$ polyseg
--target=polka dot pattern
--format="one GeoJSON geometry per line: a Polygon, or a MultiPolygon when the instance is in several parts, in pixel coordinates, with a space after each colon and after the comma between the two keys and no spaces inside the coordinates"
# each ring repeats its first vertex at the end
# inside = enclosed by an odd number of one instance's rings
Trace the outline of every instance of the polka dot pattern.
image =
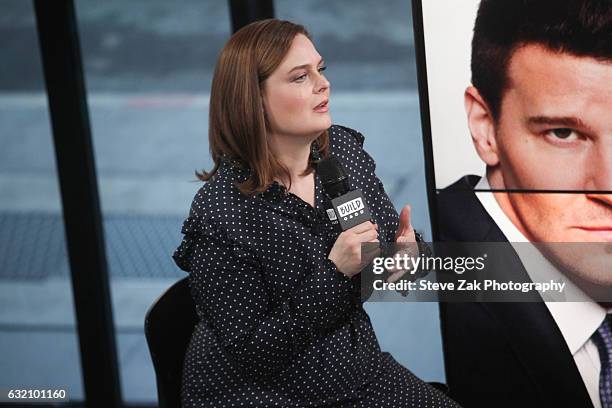
{"type": "MultiPolygon", "coordinates": [[[[197,192],[182,230],[184,238],[173,257],[178,266],[188,272],[191,291],[199,318],[185,356],[181,398],[184,407],[436,407],[455,406],[442,393],[424,383],[380,350],[373,328],[360,300],[360,281],[358,276],[351,279],[340,273],[327,257],[338,236],[324,210],[330,207],[319,178],[315,173],[315,207],[310,205],[275,182],[264,192],[251,197],[241,194],[234,183],[248,178],[250,170],[235,160],[224,159],[216,175],[197,192]]],[[[331,154],[340,160],[350,177],[351,188],[361,190],[371,210],[373,222],[379,225],[379,241],[393,241],[398,224],[398,215],[375,174],[375,162],[363,149],[363,136],[354,130],[339,126],[329,128],[331,154]]]]}
{"type": "Polygon", "coordinates": [[[612,314],[608,314],[604,321],[593,336],[593,340],[598,349],[601,363],[599,387],[601,404],[602,408],[612,408],[612,314]]]}

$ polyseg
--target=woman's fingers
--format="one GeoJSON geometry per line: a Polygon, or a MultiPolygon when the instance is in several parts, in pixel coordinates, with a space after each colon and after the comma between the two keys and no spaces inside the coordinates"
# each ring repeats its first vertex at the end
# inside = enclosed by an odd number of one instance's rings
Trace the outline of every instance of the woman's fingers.
{"type": "MultiPolygon", "coordinates": [[[[364,266],[369,263],[372,259],[380,255],[381,251],[379,247],[376,245],[368,245],[370,246],[366,246],[364,250],[361,254],[361,260],[364,265],[364,266]]],[[[378,242],[377,240],[374,242],[378,242]]]]}
{"type": "Polygon", "coordinates": [[[378,235],[377,231],[372,229],[372,230],[367,231],[358,235],[357,238],[359,243],[368,242],[377,239],[378,235]]]}
{"type": "Polygon", "coordinates": [[[365,265],[363,263],[367,264],[374,257],[381,253],[377,245],[372,244],[378,242],[378,226],[369,221],[355,226],[340,233],[329,254],[328,258],[334,262],[339,270],[347,276],[351,277],[360,272],[365,265]],[[367,245],[365,251],[361,251],[363,243],[372,243],[367,245]]]}
{"type": "Polygon", "coordinates": [[[371,230],[377,230],[378,226],[369,221],[357,225],[351,228],[352,232],[356,234],[359,234],[367,232],[371,230]]]}
{"type": "Polygon", "coordinates": [[[396,239],[401,236],[405,236],[410,234],[412,228],[410,220],[411,218],[411,209],[410,205],[405,205],[402,209],[399,216],[399,226],[396,235],[396,239]]]}
{"type": "Polygon", "coordinates": [[[405,275],[408,272],[405,270],[398,270],[390,275],[387,279],[387,282],[391,283],[395,282],[405,275]]]}
{"type": "Polygon", "coordinates": [[[408,235],[402,235],[404,236],[399,236],[396,241],[397,244],[401,244],[405,243],[414,242],[414,240],[409,238],[411,237],[408,235]]]}

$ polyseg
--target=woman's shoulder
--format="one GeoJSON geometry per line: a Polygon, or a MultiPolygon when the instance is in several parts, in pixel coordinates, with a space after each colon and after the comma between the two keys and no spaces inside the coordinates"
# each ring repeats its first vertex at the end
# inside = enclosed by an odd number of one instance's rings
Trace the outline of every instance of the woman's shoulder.
{"type": "Polygon", "coordinates": [[[329,154],[337,158],[351,169],[356,170],[368,169],[373,171],[375,167],[375,163],[371,156],[363,149],[364,139],[363,134],[358,131],[351,128],[339,125],[332,125],[328,131],[329,139],[329,154]]]}
{"type": "Polygon", "coordinates": [[[328,133],[330,139],[330,143],[332,147],[343,146],[353,146],[356,144],[362,149],[365,137],[361,133],[356,130],[342,125],[334,124],[329,128],[328,133]]]}
{"type": "Polygon", "coordinates": [[[197,218],[211,220],[229,218],[238,210],[249,205],[249,198],[240,192],[238,188],[235,184],[235,179],[232,175],[225,171],[218,171],[211,180],[204,183],[197,191],[192,201],[189,214],[189,218],[197,218]]]}
{"type": "Polygon", "coordinates": [[[238,238],[243,230],[250,227],[252,223],[247,221],[251,219],[249,198],[241,194],[238,189],[233,183],[233,179],[226,174],[220,173],[200,187],[193,198],[189,214],[183,222],[181,231],[185,236],[173,255],[174,260],[180,268],[187,272],[191,271],[192,259],[194,255],[193,249],[201,237],[206,237],[234,252],[236,256],[245,258],[245,262],[255,262],[255,258],[250,256],[248,243],[238,238]]]}

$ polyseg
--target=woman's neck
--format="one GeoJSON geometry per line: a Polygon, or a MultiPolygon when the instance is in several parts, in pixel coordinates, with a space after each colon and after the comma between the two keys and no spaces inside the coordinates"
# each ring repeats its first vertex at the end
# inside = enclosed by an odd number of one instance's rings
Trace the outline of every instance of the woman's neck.
{"type": "Polygon", "coordinates": [[[317,138],[285,137],[272,137],[273,142],[272,146],[276,157],[288,170],[292,180],[298,180],[303,173],[307,170],[311,151],[311,144],[317,138]]]}

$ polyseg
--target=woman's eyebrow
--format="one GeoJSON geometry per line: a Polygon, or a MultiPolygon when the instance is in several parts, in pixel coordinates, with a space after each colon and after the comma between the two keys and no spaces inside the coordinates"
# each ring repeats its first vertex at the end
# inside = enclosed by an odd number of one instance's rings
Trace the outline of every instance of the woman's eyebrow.
{"type": "MultiPolygon", "coordinates": [[[[301,64],[303,65],[296,66],[289,71],[289,73],[293,72],[293,71],[301,69],[308,68],[312,65],[310,64],[301,64]]],[[[317,66],[322,64],[325,61],[322,59],[318,62],[317,66]]]]}

